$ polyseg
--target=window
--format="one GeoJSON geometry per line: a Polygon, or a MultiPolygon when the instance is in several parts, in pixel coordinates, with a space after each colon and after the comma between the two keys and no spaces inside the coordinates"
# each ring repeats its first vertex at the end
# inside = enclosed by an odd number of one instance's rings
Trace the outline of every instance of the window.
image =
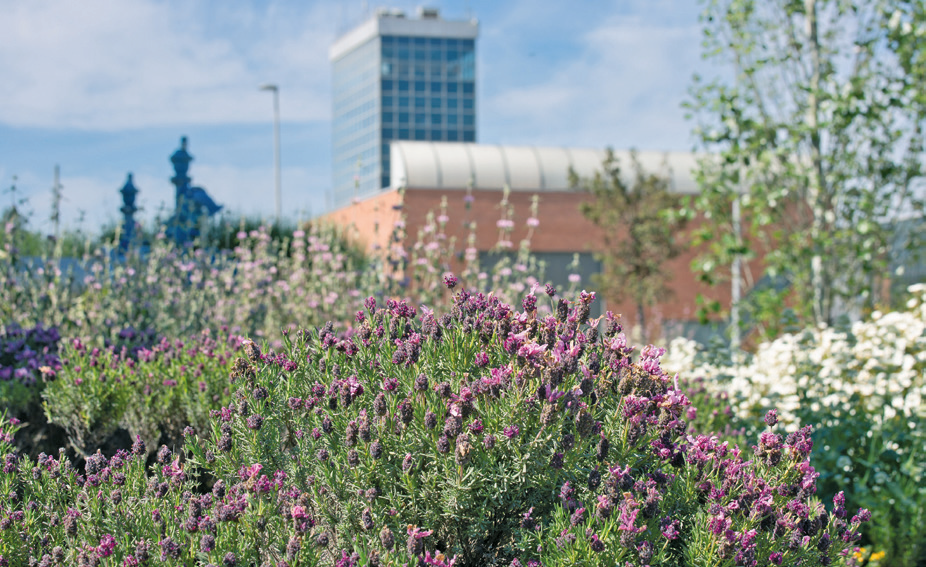
{"type": "Polygon", "coordinates": [[[425,91],[425,82],[423,81],[416,81],[415,84],[415,92],[418,93],[424,93],[425,91]]]}
{"type": "Polygon", "coordinates": [[[401,60],[408,60],[410,53],[408,47],[399,47],[396,51],[396,57],[401,60]]]}
{"type": "Polygon", "coordinates": [[[418,109],[424,109],[426,100],[425,97],[416,97],[415,100],[415,108],[418,109]]]}
{"type": "Polygon", "coordinates": [[[458,116],[455,114],[448,114],[447,117],[447,125],[450,126],[456,126],[458,123],[458,116]]]}
{"type": "Polygon", "coordinates": [[[466,126],[474,126],[475,123],[474,120],[475,117],[472,115],[464,115],[463,118],[463,125],[466,126]]]}
{"type": "Polygon", "coordinates": [[[464,82],[463,84],[462,82],[463,93],[466,94],[474,94],[474,83],[472,82],[464,82]]]}
{"type": "Polygon", "coordinates": [[[474,142],[475,140],[475,132],[473,131],[464,131],[463,134],[463,141],[466,142],[474,142]]]}
{"type": "Polygon", "coordinates": [[[431,137],[429,138],[433,141],[441,141],[442,139],[441,130],[433,130],[433,128],[430,132],[431,137]]]}
{"type": "Polygon", "coordinates": [[[416,129],[414,132],[415,136],[414,140],[426,140],[425,131],[424,129],[416,129]]]}
{"type": "Polygon", "coordinates": [[[424,79],[426,75],[425,74],[425,66],[422,64],[416,64],[415,67],[415,78],[418,79],[424,79]]]}
{"type": "Polygon", "coordinates": [[[383,96],[382,99],[382,106],[385,108],[392,107],[394,103],[394,98],[391,96],[383,96]]]}
{"type": "Polygon", "coordinates": [[[397,138],[400,140],[406,140],[410,139],[409,134],[409,129],[405,128],[406,129],[399,129],[397,138]]]}
{"type": "Polygon", "coordinates": [[[390,178],[388,175],[384,175],[381,179],[381,188],[385,188],[390,186],[390,178]]]}
{"type": "MultiPolygon", "coordinates": [[[[458,92],[458,83],[452,82],[450,82],[446,84],[447,89],[447,93],[452,93],[454,94],[458,92]]],[[[400,80],[400,84],[401,86],[401,82],[400,80]]]]}
{"type": "Polygon", "coordinates": [[[431,48],[432,49],[441,47],[443,42],[441,38],[430,38],[428,43],[431,48]]]}
{"type": "Polygon", "coordinates": [[[424,125],[425,121],[425,113],[416,113],[415,116],[415,123],[417,126],[424,125]]]}
{"type": "Polygon", "coordinates": [[[405,80],[402,80],[398,81],[398,88],[400,92],[408,92],[409,88],[409,81],[405,80]]]}
{"type": "Polygon", "coordinates": [[[453,97],[446,99],[447,101],[447,107],[450,109],[456,109],[458,106],[458,99],[454,97],[453,97]]]}
{"type": "Polygon", "coordinates": [[[442,85],[441,82],[437,81],[432,81],[430,84],[430,92],[433,94],[440,94],[442,89],[442,85]]]}
{"type": "Polygon", "coordinates": [[[425,61],[426,59],[426,54],[424,50],[420,49],[417,49],[413,52],[414,56],[414,60],[417,61],[425,61]]]}
{"type": "Polygon", "coordinates": [[[458,132],[456,131],[448,131],[446,135],[446,141],[458,141],[458,132]]]}
{"type": "Polygon", "coordinates": [[[466,109],[473,109],[474,107],[474,99],[470,98],[465,98],[463,101],[463,108],[466,109]]]}
{"type": "Polygon", "coordinates": [[[442,99],[438,97],[432,97],[430,100],[430,104],[432,109],[440,109],[441,105],[442,99]]]}
{"type": "Polygon", "coordinates": [[[437,126],[441,124],[441,114],[437,113],[432,113],[431,116],[431,125],[433,126],[437,126]]]}
{"type": "Polygon", "coordinates": [[[405,112],[401,112],[399,113],[398,114],[398,121],[400,125],[405,125],[406,127],[409,123],[409,113],[405,112]]]}
{"type": "Polygon", "coordinates": [[[401,108],[408,108],[409,106],[409,100],[410,100],[408,96],[401,96],[399,97],[398,98],[398,106],[401,108]]]}
{"type": "Polygon", "coordinates": [[[410,38],[406,36],[399,36],[395,38],[397,44],[401,46],[408,46],[409,44],[409,40],[410,38]]]}
{"type": "Polygon", "coordinates": [[[388,77],[390,76],[392,71],[392,67],[391,63],[387,62],[383,62],[381,66],[381,75],[384,77],[388,77]]]}
{"type": "Polygon", "coordinates": [[[442,57],[442,52],[438,49],[433,48],[431,49],[429,59],[433,62],[440,62],[442,57]]]}
{"type": "Polygon", "coordinates": [[[381,81],[381,87],[383,92],[387,92],[392,90],[393,86],[393,81],[391,80],[385,79],[381,81]]]}
{"type": "Polygon", "coordinates": [[[393,121],[394,117],[392,112],[383,112],[382,115],[382,122],[385,123],[390,123],[393,121]]]}
{"type": "Polygon", "coordinates": [[[393,134],[394,132],[392,128],[383,128],[382,131],[382,135],[383,139],[388,140],[393,139],[393,134]]]}
{"type": "Polygon", "coordinates": [[[425,46],[427,42],[427,39],[423,37],[416,37],[412,39],[415,46],[425,46]]]}

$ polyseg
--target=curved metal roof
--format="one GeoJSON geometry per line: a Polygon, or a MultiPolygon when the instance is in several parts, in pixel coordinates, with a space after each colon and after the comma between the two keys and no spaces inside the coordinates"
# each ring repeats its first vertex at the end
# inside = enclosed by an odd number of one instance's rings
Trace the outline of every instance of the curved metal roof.
{"type": "MultiPolygon", "coordinates": [[[[392,141],[390,153],[391,173],[390,186],[395,187],[441,189],[466,189],[471,182],[474,189],[498,190],[507,185],[512,191],[569,191],[568,171],[570,167],[582,178],[592,177],[601,167],[606,154],[605,150],[580,148],[490,145],[470,143],[407,141],[392,141]]],[[[692,194],[699,191],[692,175],[697,165],[696,154],[685,152],[636,151],[637,158],[645,171],[666,174],[670,179],[670,189],[677,193],[692,194]]],[[[614,151],[623,171],[631,182],[630,151],[614,151]]]]}

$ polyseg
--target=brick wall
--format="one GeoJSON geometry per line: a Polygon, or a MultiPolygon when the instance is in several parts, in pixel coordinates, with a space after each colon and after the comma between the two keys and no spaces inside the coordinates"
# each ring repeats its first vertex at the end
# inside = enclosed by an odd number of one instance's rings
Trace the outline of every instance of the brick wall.
{"type": "MultiPolygon", "coordinates": [[[[473,200],[468,208],[464,202],[465,190],[407,189],[400,210],[395,207],[400,201],[399,193],[393,189],[328,214],[324,219],[342,226],[352,227],[351,232],[369,249],[386,245],[394,223],[404,214],[408,238],[413,242],[429,211],[438,212],[443,197],[447,197],[449,221],[446,226],[447,237],[455,237],[458,250],[465,248],[469,222],[476,222],[477,248],[481,251],[490,250],[498,240],[496,222],[501,216],[499,205],[503,195],[501,191],[476,190],[472,192],[473,200]]],[[[564,192],[539,193],[538,219],[540,224],[532,236],[531,250],[538,252],[600,252],[602,244],[601,232],[581,215],[578,205],[587,197],[584,193],[564,192]]],[[[698,251],[689,247],[678,257],[667,263],[667,271],[672,274],[669,284],[672,293],[669,299],[645,312],[649,336],[657,336],[663,331],[662,322],[693,321],[696,317],[697,306],[696,299],[699,294],[710,300],[718,300],[724,309],[729,309],[731,287],[727,284],[711,287],[698,282],[689,268],[698,251]]],[[[510,238],[516,248],[527,233],[526,220],[529,215],[533,192],[510,192],[508,201],[514,208],[515,229],[510,238]]],[[[605,296],[605,308],[623,314],[627,327],[636,323],[636,307],[630,302],[617,302],[605,296]]],[[[594,290],[594,284],[586,279],[582,286],[594,290]]],[[[758,273],[758,262],[752,262],[754,273],[758,273]]],[[[697,222],[688,226],[688,231],[697,227],[697,222]]],[[[689,237],[683,233],[680,239],[689,237]]]]}

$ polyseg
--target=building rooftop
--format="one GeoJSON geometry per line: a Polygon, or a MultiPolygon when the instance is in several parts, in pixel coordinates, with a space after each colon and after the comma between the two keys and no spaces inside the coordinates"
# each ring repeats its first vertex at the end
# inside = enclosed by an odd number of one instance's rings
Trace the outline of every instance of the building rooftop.
{"type": "MultiPolygon", "coordinates": [[[[507,185],[512,191],[527,191],[538,192],[571,190],[567,173],[571,167],[581,178],[590,178],[600,171],[606,152],[600,149],[555,147],[509,146],[467,143],[409,141],[392,141],[391,146],[391,187],[442,189],[466,189],[471,183],[474,190],[498,190],[507,185]]],[[[637,158],[645,171],[665,174],[670,179],[670,191],[682,194],[696,194],[698,190],[693,174],[697,166],[697,155],[686,152],[637,151],[637,158]]],[[[630,151],[614,151],[628,182],[631,182],[630,151]]]]}
{"type": "Polygon", "coordinates": [[[417,19],[408,19],[403,11],[395,9],[380,9],[369,19],[338,38],[329,49],[329,60],[335,61],[371,39],[380,36],[407,36],[464,39],[475,39],[478,35],[478,23],[477,19],[463,20],[443,20],[436,8],[421,8],[417,19]]]}

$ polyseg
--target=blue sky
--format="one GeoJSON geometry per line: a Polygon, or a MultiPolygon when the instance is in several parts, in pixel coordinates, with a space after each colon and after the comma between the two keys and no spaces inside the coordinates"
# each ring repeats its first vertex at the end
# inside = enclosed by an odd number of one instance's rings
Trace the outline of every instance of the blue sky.
{"type": "MultiPolygon", "coordinates": [[[[115,219],[126,172],[133,171],[146,218],[173,199],[169,158],[183,134],[190,138],[191,176],[233,215],[270,216],[273,211],[272,97],[256,88],[271,81],[280,87],[283,209],[293,220],[323,213],[331,180],[330,154],[331,112],[329,45],[342,32],[363,19],[365,5],[374,10],[376,2],[321,0],[258,1],[108,0],[2,0],[0,12],[0,186],[6,193],[15,175],[18,196],[27,197],[32,227],[48,231],[53,167],[59,163],[64,194],[63,222],[73,228],[82,214],[86,231],[115,219]]],[[[689,150],[693,144],[681,107],[693,72],[710,72],[700,58],[699,4],[681,0],[631,0],[615,2],[584,0],[445,0],[427,2],[448,19],[475,16],[481,24],[477,48],[477,138],[481,143],[689,150]]],[[[413,13],[420,2],[390,1],[388,5],[413,13]]],[[[11,194],[0,194],[0,209],[9,206],[11,194]]]]}

